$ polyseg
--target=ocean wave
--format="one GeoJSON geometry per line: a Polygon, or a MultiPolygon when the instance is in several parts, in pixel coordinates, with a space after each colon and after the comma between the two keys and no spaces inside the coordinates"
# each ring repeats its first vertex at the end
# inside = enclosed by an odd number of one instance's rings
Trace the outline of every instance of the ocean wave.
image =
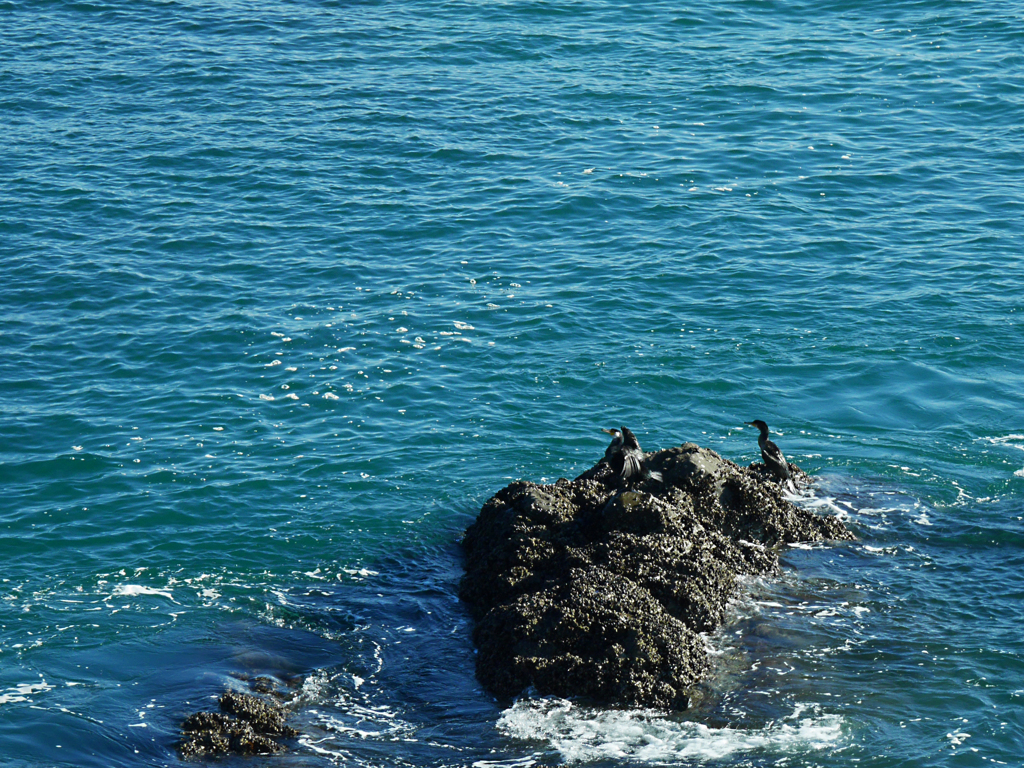
{"type": "Polygon", "coordinates": [[[709,760],[726,758],[747,753],[804,754],[837,746],[842,741],[844,720],[838,715],[819,712],[809,705],[797,704],[790,715],[759,728],[714,727],[698,722],[677,718],[667,713],[651,709],[628,710],[592,709],[558,698],[521,699],[503,712],[498,722],[499,729],[508,736],[519,739],[544,741],[566,762],[577,763],[611,759],[645,763],[673,762],[686,759],[709,760]]]}

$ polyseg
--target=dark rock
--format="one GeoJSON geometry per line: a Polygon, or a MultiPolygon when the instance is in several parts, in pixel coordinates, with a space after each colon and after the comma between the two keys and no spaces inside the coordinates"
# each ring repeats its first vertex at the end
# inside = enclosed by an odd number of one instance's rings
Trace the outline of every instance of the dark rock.
{"type": "Polygon", "coordinates": [[[252,689],[258,693],[274,695],[277,693],[278,686],[272,678],[261,676],[257,676],[251,680],[252,689]]]}
{"type": "Polygon", "coordinates": [[[562,580],[550,584],[547,588],[529,592],[488,612],[477,625],[474,637],[481,651],[477,670],[483,684],[500,695],[512,697],[531,685],[541,691],[572,691],[575,695],[633,705],[686,706],[686,695],[678,683],[702,676],[707,664],[698,635],[672,616],[645,589],[598,566],[585,569],[571,567],[562,580]]]}
{"type": "MultiPolygon", "coordinates": [[[[516,481],[487,501],[463,540],[467,568],[459,591],[477,620],[474,636],[478,649],[477,676],[488,689],[501,697],[513,697],[531,686],[541,694],[582,697],[596,702],[634,706],[686,707],[690,689],[706,677],[711,665],[699,634],[720,626],[739,574],[771,574],[778,570],[777,547],[787,542],[853,538],[837,518],[821,517],[788,502],[776,481],[758,464],[744,468],[690,442],[683,446],[645,455],[645,464],[663,475],[663,482],[648,480],[623,486],[603,461],[571,482],[562,478],[552,486],[516,481]]],[[[794,476],[806,478],[794,465],[794,476]]]]}
{"type": "Polygon", "coordinates": [[[227,692],[218,701],[223,712],[201,712],[190,715],[182,723],[182,738],[178,746],[180,752],[185,758],[232,753],[244,755],[264,754],[282,751],[285,747],[273,738],[294,738],[299,734],[284,723],[284,713],[282,707],[275,702],[248,694],[227,692]]]}
{"type": "Polygon", "coordinates": [[[219,702],[221,709],[250,724],[258,733],[291,738],[297,735],[296,731],[284,724],[284,715],[282,707],[274,702],[251,695],[232,692],[227,692],[221,698],[219,702]]]}

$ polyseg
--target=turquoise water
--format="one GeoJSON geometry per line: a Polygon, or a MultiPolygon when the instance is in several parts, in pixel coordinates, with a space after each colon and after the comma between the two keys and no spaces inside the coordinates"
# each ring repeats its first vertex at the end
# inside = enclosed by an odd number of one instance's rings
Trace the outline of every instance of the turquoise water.
{"type": "Polygon", "coordinates": [[[1008,2],[669,3],[556,2],[50,2],[0,3],[0,341],[0,483],[0,758],[13,767],[177,765],[177,723],[247,675],[272,675],[297,687],[292,722],[306,734],[288,753],[244,764],[295,766],[778,765],[849,767],[1020,765],[1024,739],[1024,641],[1019,628],[1024,560],[1024,182],[1024,7],[1008,2]],[[810,505],[845,516],[860,538],[855,544],[788,550],[781,578],[748,582],[725,628],[709,640],[720,663],[705,702],[685,714],[592,709],[562,700],[495,701],[474,682],[470,621],[457,599],[458,537],[488,496],[514,478],[575,476],[604,454],[602,427],[628,425],[648,450],[694,440],[743,463],[758,456],[750,419],[765,418],[788,456],[820,479],[810,505]]]}

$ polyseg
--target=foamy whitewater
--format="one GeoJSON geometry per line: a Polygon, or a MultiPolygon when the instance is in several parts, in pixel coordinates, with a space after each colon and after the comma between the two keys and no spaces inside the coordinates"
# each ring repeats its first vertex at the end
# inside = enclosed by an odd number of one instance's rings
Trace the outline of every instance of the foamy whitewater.
{"type": "Polygon", "coordinates": [[[837,745],[842,735],[842,720],[835,715],[808,716],[799,705],[791,715],[760,729],[747,731],[727,727],[712,728],[698,722],[673,719],[665,713],[646,710],[615,711],[580,708],[565,700],[533,700],[518,703],[502,714],[497,726],[508,736],[524,740],[543,740],[563,761],[571,763],[598,761],[603,759],[654,764],[676,763],[691,759],[700,761],[726,758],[749,753],[769,756],[800,755],[837,745]]]}

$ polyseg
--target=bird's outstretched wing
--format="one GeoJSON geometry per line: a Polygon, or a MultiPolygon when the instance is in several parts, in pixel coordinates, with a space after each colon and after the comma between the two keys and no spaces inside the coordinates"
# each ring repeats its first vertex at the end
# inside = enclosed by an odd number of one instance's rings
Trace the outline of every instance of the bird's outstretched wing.
{"type": "Polygon", "coordinates": [[[639,475],[641,472],[641,461],[637,456],[630,454],[624,455],[623,467],[621,473],[621,477],[624,479],[628,479],[635,475],[639,475]]]}

